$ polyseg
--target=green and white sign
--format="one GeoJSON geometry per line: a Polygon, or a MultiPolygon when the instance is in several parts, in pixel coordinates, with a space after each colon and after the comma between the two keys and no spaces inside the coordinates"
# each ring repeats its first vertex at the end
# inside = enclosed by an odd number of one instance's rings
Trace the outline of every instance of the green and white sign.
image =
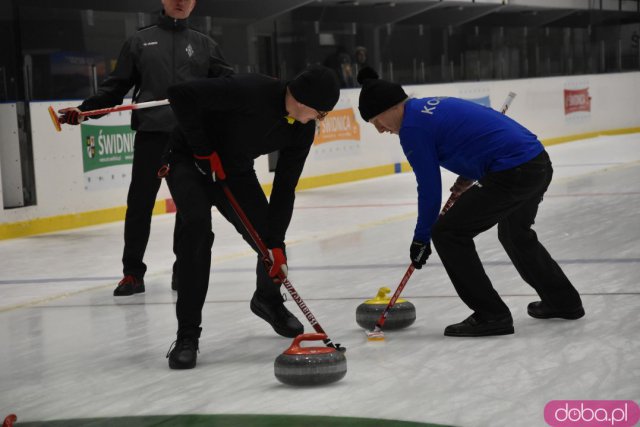
{"type": "Polygon", "coordinates": [[[109,125],[81,124],[83,167],[85,178],[85,189],[94,190],[127,186],[130,181],[131,166],[133,159],[135,132],[127,125],[109,125]]]}
{"type": "Polygon", "coordinates": [[[105,126],[81,125],[81,132],[83,144],[83,158],[84,172],[91,171],[97,169],[132,163],[135,132],[128,126],[105,126]]]}

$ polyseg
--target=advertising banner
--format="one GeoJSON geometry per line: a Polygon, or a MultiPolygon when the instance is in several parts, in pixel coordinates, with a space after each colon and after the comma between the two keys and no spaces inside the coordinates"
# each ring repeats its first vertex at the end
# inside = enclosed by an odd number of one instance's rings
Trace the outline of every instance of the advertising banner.
{"type": "Polygon", "coordinates": [[[591,103],[590,88],[588,79],[582,78],[577,79],[571,79],[566,81],[563,93],[565,122],[570,123],[574,123],[582,125],[586,122],[590,121],[591,117],[591,103]]]}
{"type": "Polygon", "coordinates": [[[360,141],[360,128],[355,115],[353,108],[345,108],[331,111],[318,125],[316,129],[316,134],[314,140],[314,145],[318,145],[334,141],[349,140],[360,141]]]}
{"type": "Polygon", "coordinates": [[[97,120],[89,120],[81,124],[81,143],[84,178],[84,189],[90,191],[125,187],[129,185],[131,174],[131,165],[133,161],[135,130],[134,132],[128,123],[130,114],[115,114],[113,118],[108,116],[97,120]]]}
{"type": "Polygon", "coordinates": [[[460,93],[459,97],[466,100],[482,105],[486,107],[491,108],[490,93],[490,87],[484,84],[477,85],[466,85],[460,88],[459,93],[460,93]]]}
{"type": "Polygon", "coordinates": [[[346,157],[359,155],[361,140],[361,130],[358,122],[359,114],[357,110],[346,97],[341,97],[336,106],[323,120],[317,122],[315,135],[312,150],[312,157],[318,160],[327,160],[339,158],[344,160],[346,157]]]}
{"type": "Polygon", "coordinates": [[[564,107],[565,115],[580,112],[591,112],[591,99],[589,95],[589,91],[588,87],[583,89],[572,90],[564,89],[564,107]]]}

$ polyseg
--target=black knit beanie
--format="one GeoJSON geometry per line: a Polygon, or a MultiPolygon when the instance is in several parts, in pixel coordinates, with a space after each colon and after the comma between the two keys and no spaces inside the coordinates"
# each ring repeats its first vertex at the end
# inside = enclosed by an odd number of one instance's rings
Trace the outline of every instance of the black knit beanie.
{"type": "Polygon", "coordinates": [[[385,111],[404,100],[408,97],[400,85],[380,79],[377,73],[370,67],[365,67],[358,73],[357,80],[362,86],[359,98],[359,110],[362,117],[367,122],[372,118],[385,111]]]}
{"type": "Polygon", "coordinates": [[[320,111],[331,111],[339,99],[340,93],[339,83],[335,74],[331,69],[320,65],[316,65],[308,68],[296,76],[288,85],[290,92],[297,101],[307,106],[320,111]]]}

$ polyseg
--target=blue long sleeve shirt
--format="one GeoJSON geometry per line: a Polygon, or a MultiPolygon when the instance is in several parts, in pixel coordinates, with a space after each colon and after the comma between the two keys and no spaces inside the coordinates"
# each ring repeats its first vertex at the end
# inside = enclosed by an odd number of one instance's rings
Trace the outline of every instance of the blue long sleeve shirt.
{"type": "Polygon", "coordinates": [[[440,166],[467,179],[479,180],[490,172],[496,172],[516,167],[532,159],[541,153],[544,148],[536,136],[515,121],[495,110],[463,99],[448,97],[435,97],[431,98],[411,99],[405,103],[403,120],[399,134],[402,148],[415,173],[418,186],[418,218],[413,240],[428,242],[431,237],[431,228],[438,217],[442,198],[440,166]]]}

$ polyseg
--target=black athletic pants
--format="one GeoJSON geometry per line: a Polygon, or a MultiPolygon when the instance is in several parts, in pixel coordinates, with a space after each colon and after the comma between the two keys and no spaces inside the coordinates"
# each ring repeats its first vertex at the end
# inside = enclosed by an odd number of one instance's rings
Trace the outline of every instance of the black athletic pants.
{"type": "MultiPolygon", "coordinates": [[[[157,176],[158,169],[162,166],[162,159],[170,133],[164,132],[148,132],[138,131],[135,137],[132,173],[127,200],[127,208],[124,228],[123,275],[132,275],[140,279],[144,277],[147,267],[144,263],[143,259],[149,239],[152,214],[161,181],[157,176]]],[[[179,226],[179,220],[177,216],[174,231],[174,253],[176,231],[179,226]]]]}
{"type": "Polygon", "coordinates": [[[512,169],[487,174],[480,182],[481,186],[474,186],[464,193],[452,208],[436,222],[432,230],[432,241],[458,294],[465,304],[481,318],[489,319],[509,315],[510,311],[493,287],[485,272],[474,245],[474,237],[497,224],[500,241],[523,280],[535,289],[543,302],[556,309],[572,309],[581,306],[580,296],[558,265],[538,240],[536,233],[532,229],[539,205],[552,179],[553,170],[548,154],[544,151],[529,162],[512,169]]]}
{"type": "MultiPolygon", "coordinates": [[[[203,308],[209,284],[213,240],[211,207],[215,205],[220,213],[231,223],[257,253],[257,248],[233,210],[219,184],[213,182],[212,177],[205,177],[198,171],[190,158],[174,155],[167,181],[181,220],[175,243],[177,258],[177,275],[179,287],[176,309],[179,337],[200,335],[203,308]]],[[[266,216],[268,201],[253,170],[243,175],[228,176],[226,182],[245,213],[260,236],[264,236],[266,216]]],[[[283,301],[279,288],[268,275],[259,255],[256,270],[257,278],[256,282],[257,292],[264,300],[275,303],[283,301]]]]}

